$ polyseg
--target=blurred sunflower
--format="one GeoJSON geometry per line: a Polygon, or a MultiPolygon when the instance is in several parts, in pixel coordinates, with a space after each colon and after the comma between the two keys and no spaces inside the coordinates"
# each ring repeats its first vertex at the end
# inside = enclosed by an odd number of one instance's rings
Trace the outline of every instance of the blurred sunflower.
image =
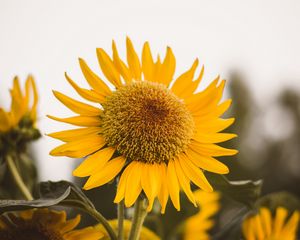
{"type": "MultiPolygon", "coordinates": [[[[160,240],[160,238],[153,232],[147,228],[146,227],[142,227],[139,238],[139,240],[160,240]]],[[[132,223],[130,220],[126,220],[125,218],[123,227],[124,229],[124,239],[128,239],[132,223]]],[[[116,219],[108,221],[111,227],[117,232],[118,226],[118,221],[119,220],[116,219]]],[[[100,239],[102,240],[106,240],[110,239],[107,233],[103,227],[103,225],[98,225],[101,230],[103,231],[104,235],[104,237],[100,239]]]]}
{"type": "Polygon", "coordinates": [[[99,108],[73,99],[59,92],[53,91],[56,98],[78,115],[66,118],[49,117],[55,120],[83,127],[78,129],[62,131],[50,134],[51,137],[63,140],[64,144],[52,150],[50,154],[54,156],[65,156],[77,158],[87,157],[81,165],[72,173],[76,176],[81,177],[90,176],[83,189],[91,189],[106,184],[122,172],[118,186],[117,193],[114,201],[118,203],[124,198],[127,208],[133,204],[143,190],[149,201],[148,212],[152,209],[154,200],[157,196],[164,212],[169,196],[177,210],[180,210],[179,191],[183,190],[191,201],[196,204],[194,196],[190,188],[190,181],[205,191],[213,191],[211,186],[204,175],[203,170],[224,174],[229,172],[227,167],[213,157],[234,155],[238,151],[221,147],[215,144],[234,138],[236,134],[219,133],[232,124],[234,119],[223,119],[219,117],[230,107],[231,99],[220,103],[225,82],[224,80],[219,84],[219,76],[203,91],[195,93],[203,75],[204,67],[194,81],[194,77],[198,64],[198,59],[193,63],[192,67],[181,75],[172,83],[175,70],[175,58],[171,50],[168,46],[165,58],[162,62],[159,57],[154,63],[148,42],[144,43],[141,62],[130,41],[127,37],[127,65],[120,59],[114,41],[112,45],[113,53],[112,60],[103,49],[97,49],[98,60],[103,73],[107,79],[116,88],[112,89],[105,84],[103,80],[90,69],[84,60],[79,59],[80,67],[92,90],[80,88],[67,74],[67,79],[77,93],[87,100],[100,104],[99,108]]]}
{"type": "Polygon", "coordinates": [[[39,131],[34,126],[36,121],[38,96],[34,80],[32,76],[29,76],[26,81],[25,85],[25,89],[23,92],[20,86],[18,77],[14,77],[13,86],[10,91],[11,97],[11,107],[9,111],[6,111],[2,108],[0,108],[0,155],[4,155],[11,151],[23,151],[26,143],[39,137],[40,135],[39,131]]]}
{"type": "Polygon", "coordinates": [[[199,212],[186,220],[184,227],[184,231],[183,240],[191,240],[195,239],[200,240],[207,240],[211,239],[208,231],[213,227],[214,221],[210,218],[214,215],[219,211],[220,207],[219,200],[220,196],[218,192],[205,192],[201,190],[194,191],[194,193],[197,204],[199,208],[199,212]]]}
{"type": "Polygon", "coordinates": [[[289,219],[290,220],[286,221],[288,214],[288,210],[282,207],[277,207],[275,217],[273,218],[270,210],[266,208],[261,208],[258,214],[254,216],[249,217],[244,220],[242,228],[244,237],[247,240],[296,240],[299,221],[299,212],[295,211],[289,219]]]}
{"type": "Polygon", "coordinates": [[[47,209],[38,209],[36,210],[28,210],[19,212],[16,214],[10,213],[0,216],[0,239],[3,240],[73,240],[96,240],[100,239],[103,235],[102,231],[94,227],[88,227],[78,230],[73,229],[79,224],[80,220],[80,215],[70,220],[66,220],[66,211],[55,211],[47,209]]]}

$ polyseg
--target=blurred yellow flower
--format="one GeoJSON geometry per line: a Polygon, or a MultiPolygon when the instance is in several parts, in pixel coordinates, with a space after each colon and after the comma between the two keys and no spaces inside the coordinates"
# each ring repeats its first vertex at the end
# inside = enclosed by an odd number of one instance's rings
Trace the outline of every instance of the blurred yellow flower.
{"type": "Polygon", "coordinates": [[[0,158],[9,154],[13,152],[23,152],[26,148],[26,144],[30,141],[34,140],[40,137],[40,133],[35,127],[36,118],[37,114],[37,108],[38,96],[34,80],[32,76],[29,76],[26,81],[24,92],[21,88],[17,77],[14,78],[13,85],[12,89],[10,90],[11,98],[11,106],[9,111],[5,111],[4,109],[0,107],[0,158]]]}
{"type": "Polygon", "coordinates": [[[8,112],[1,108],[0,109],[0,134],[8,131],[12,128],[17,126],[26,116],[26,121],[32,121],[33,124],[36,121],[38,96],[34,80],[33,80],[32,76],[29,76],[26,81],[25,86],[25,91],[23,92],[20,86],[18,77],[15,77],[13,83],[13,87],[10,92],[12,100],[11,101],[11,108],[8,112]],[[30,105],[31,95],[33,96],[33,101],[32,105],[30,105]]]}
{"type": "Polygon", "coordinates": [[[109,182],[122,172],[114,201],[118,203],[124,199],[126,207],[132,206],[143,190],[149,201],[148,212],[152,209],[154,199],[158,197],[164,213],[169,196],[177,210],[180,210],[179,191],[183,190],[191,202],[196,203],[195,198],[190,188],[190,182],[194,183],[200,188],[209,192],[213,190],[202,170],[223,174],[230,172],[226,166],[214,157],[234,155],[238,151],[221,147],[215,143],[223,142],[235,137],[235,134],[219,133],[232,124],[234,119],[223,119],[219,117],[230,107],[231,99],[220,103],[225,82],[218,77],[203,91],[195,93],[203,75],[204,67],[194,81],[194,77],[198,64],[198,59],[193,63],[192,67],[181,75],[172,83],[175,70],[175,58],[170,47],[167,48],[165,59],[161,62],[160,57],[154,63],[148,42],[144,44],[141,61],[134,49],[131,41],[127,37],[127,65],[120,59],[114,41],[112,45],[113,53],[112,60],[103,49],[97,49],[97,55],[101,69],[107,80],[116,88],[111,89],[105,82],[88,67],[84,60],[79,59],[80,66],[84,76],[92,89],[84,89],[80,87],[66,75],[68,81],[80,96],[102,106],[92,106],[73,99],[59,92],[53,91],[56,98],[78,115],[66,118],[49,117],[55,120],[83,127],[78,129],[62,131],[50,134],[51,137],[63,140],[64,144],[52,150],[50,154],[54,156],[66,156],[76,158],[88,157],[73,173],[76,177],[90,177],[84,186],[86,190],[101,186],[109,182]]]}
{"type": "Polygon", "coordinates": [[[94,227],[88,227],[78,230],[73,229],[79,224],[80,220],[80,215],[77,215],[74,219],[66,220],[66,215],[65,211],[55,211],[47,209],[38,209],[36,210],[28,210],[19,212],[15,214],[11,213],[3,214],[0,218],[0,239],[3,240],[97,240],[103,237],[103,233],[98,229],[94,227]]]}
{"type": "MultiPolygon", "coordinates": [[[[160,238],[153,232],[147,228],[146,227],[142,227],[140,234],[139,240],[160,240],[160,238]]],[[[124,240],[128,239],[131,227],[131,221],[127,220],[124,220],[123,229],[124,227],[124,240]]],[[[116,219],[108,221],[112,228],[117,232],[118,226],[118,221],[119,220],[116,219]]],[[[106,240],[110,239],[103,227],[103,225],[98,225],[98,228],[102,230],[105,236],[102,238],[100,239],[102,240],[106,240]]]]}
{"type": "Polygon", "coordinates": [[[275,217],[273,218],[270,210],[264,207],[260,209],[258,214],[251,216],[244,220],[242,228],[244,237],[247,240],[296,240],[298,224],[299,224],[299,211],[295,211],[289,219],[290,220],[286,221],[288,214],[288,210],[282,207],[277,207],[275,217]]]}
{"type": "Polygon", "coordinates": [[[186,220],[184,227],[184,231],[183,238],[185,240],[207,240],[211,239],[208,231],[214,226],[214,221],[210,218],[213,216],[219,211],[220,207],[219,201],[220,195],[218,192],[205,192],[201,190],[194,191],[194,193],[197,204],[199,208],[199,212],[186,220]]]}

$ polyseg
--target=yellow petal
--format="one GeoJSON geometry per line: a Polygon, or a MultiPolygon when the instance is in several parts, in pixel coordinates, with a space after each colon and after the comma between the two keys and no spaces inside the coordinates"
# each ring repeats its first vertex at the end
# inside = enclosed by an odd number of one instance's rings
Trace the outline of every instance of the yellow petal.
{"type": "Polygon", "coordinates": [[[120,75],[116,69],[112,61],[105,51],[103,49],[99,48],[97,50],[97,55],[99,63],[103,73],[106,77],[115,87],[119,87],[122,86],[120,75]]]}
{"type": "Polygon", "coordinates": [[[65,73],[65,76],[67,80],[72,86],[79,95],[88,100],[94,102],[99,103],[103,103],[105,100],[105,96],[103,96],[99,94],[95,91],[81,88],[66,74],[68,73],[65,73]]]}
{"type": "Polygon", "coordinates": [[[143,163],[142,163],[134,161],[130,164],[133,165],[128,176],[126,184],[125,197],[125,206],[128,207],[132,206],[135,202],[142,190],[141,183],[141,171],[143,163]]]}
{"type": "Polygon", "coordinates": [[[64,122],[70,124],[78,126],[92,127],[96,127],[100,126],[101,122],[99,117],[89,116],[78,116],[66,118],[60,118],[49,115],[47,115],[47,117],[56,121],[64,122]]]}
{"type": "Polygon", "coordinates": [[[222,142],[227,141],[236,137],[238,136],[236,134],[228,133],[212,133],[208,134],[198,131],[192,138],[198,142],[203,143],[218,143],[222,142]]]}
{"type": "Polygon", "coordinates": [[[87,127],[89,128],[84,128],[74,129],[56,132],[50,134],[46,134],[49,136],[53,138],[55,138],[65,142],[67,142],[75,140],[79,140],[84,137],[88,137],[86,136],[91,135],[97,134],[96,135],[100,132],[101,132],[101,129],[97,127],[87,127]]]}
{"type": "Polygon", "coordinates": [[[169,195],[167,181],[167,168],[165,164],[163,163],[159,165],[161,176],[161,186],[160,190],[158,194],[158,199],[161,205],[161,212],[162,214],[165,213],[165,210],[167,203],[169,195]]]}
{"type": "Polygon", "coordinates": [[[76,217],[67,221],[62,224],[61,224],[59,229],[61,233],[64,233],[72,230],[79,224],[81,219],[80,215],[77,215],[76,217]]]}
{"type": "Polygon", "coordinates": [[[186,88],[190,85],[193,80],[195,72],[199,62],[198,59],[196,59],[193,64],[191,68],[176,79],[173,86],[172,85],[172,90],[177,96],[181,96],[181,93],[184,92],[185,92],[186,88]]]}
{"type": "Polygon", "coordinates": [[[190,186],[190,182],[188,178],[187,178],[183,172],[179,162],[176,158],[174,161],[174,165],[176,170],[176,175],[177,173],[179,183],[183,190],[186,194],[189,200],[196,206],[196,204],[195,200],[194,195],[191,190],[190,186]]]}
{"type": "Polygon", "coordinates": [[[133,162],[126,167],[121,176],[120,180],[118,184],[116,198],[115,196],[114,203],[118,203],[123,200],[123,199],[125,196],[126,187],[127,179],[131,170],[132,169],[134,165],[133,162]]]}
{"type": "Polygon", "coordinates": [[[73,175],[79,177],[85,177],[90,175],[97,170],[101,169],[111,158],[112,157],[114,152],[115,152],[115,149],[111,147],[107,147],[107,148],[102,149],[86,158],[73,172],[73,175]]]}
{"type": "Polygon", "coordinates": [[[205,191],[210,192],[214,191],[213,190],[212,186],[209,183],[203,173],[203,171],[198,168],[188,159],[182,154],[183,155],[180,155],[179,161],[183,171],[188,178],[197,185],[197,186],[205,191]]]}
{"type": "Polygon", "coordinates": [[[11,126],[9,117],[7,113],[1,108],[0,109],[0,131],[4,132],[10,129],[11,126]]]}
{"type": "Polygon", "coordinates": [[[228,167],[222,163],[215,159],[209,156],[205,156],[200,154],[193,150],[193,148],[189,148],[186,152],[187,157],[193,162],[196,166],[208,171],[221,174],[227,174],[229,171],[228,167]]]}
{"type": "Polygon", "coordinates": [[[167,51],[166,56],[163,62],[160,66],[159,68],[159,72],[157,76],[156,75],[157,79],[156,81],[165,85],[168,86],[171,82],[173,78],[173,76],[175,72],[176,64],[176,60],[173,53],[171,48],[169,47],[167,47],[167,51]]]}
{"type": "Polygon", "coordinates": [[[167,169],[167,184],[170,196],[170,197],[175,208],[179,211],[180,211],[180,204],[179,193],[180,189],[178,179],[176,173],[174,162],[172,159],[171,161],[169,161],[167,169]]]}
{"type": "Polygon", "coordinates": [[[130,39],[127,36],[126,40],[127,54],[127,59],[128,65],[132,75],[135,80],[141,80],[141,67],[140,62],[138,56],[135,51],[132,43],[130,39]]]}
{"type": "Polygon", "coordinates": [[[207,133],[214,133],[222,131],[227,128],[234,123],[235,119],[235,118],[224,119],[218,118],[213,119],[209,119],[209,121],[203,121],[203,119],[194,118],[197,130],[197,131],[207,133]]]}
{"type": "Polygon", "coordinates": [[[213,144],[197,143],[199,142],[192,141],[189,146],[192,149],[196,152],[202,155],[212,156],[213,157],[226,156],[230,156],[234,155],[238,153],[238,151],[234,149],[230,149],[224,148],[220,146],[213,144]]]}
{"type": "Polygon", "coordinates": [[[91,70],[83,59],[79,58],[80,67],[83,74],[90,86],[98,93],[102,96],[107,96],[111,94],[111,90],[109,88],[102,79],[91,70]]]}
{"type": "Polygon", "coordinates": [[[80,102],[69,97],[59,92],[55,91],[53,91],[54,94],[56,98],[60,101],[71,110],[76,113],[87,116],[99,116],[101,113],[101,109],[97,108],[87,104],[80,102]]]}
{"type": "Polygon", "coordinates": [[[154,75],[155,65],[152,56],[149,44],[150,43],[146,42],[145,43],[143,47],[142,56],[142,68],[144,76],[144,79],[148,81],[155,81],[154,79],[154,75]]]}
{"type": "Polygon", "coordinates": [[[282,207],[278,207],[276,210],[275,220],[274,221],[273,232],[274,236],[280,236],[280,233],[284,224],[286,218],[288,213],[286,209],[282,207]]]}
{"type": "Polygon", "coordinates": [[[98,150],[102,148],[105,144],[105,139],[98,135],[94,136],[83,138],[80,140],[78,140],[66,143],[53,149],[50,153],[53,156],[66,156],[76,158],[81,158],[93,153],[98,150]]]}
{"type": "Polygon", "coordinates": [[[131,82],[132,80],[132,75],[130,71],[123,61],[120,58],[118,54],[118,52],[114,41],[112,42],[113,56],[113,62],[116,68],[122,76],[125,81],[127,84],[131,82]]]}
{"type": "Polygon", "coordinates": [[[152,205],[153,207],[154,200],[158,194],[159,191],[161,186],[161,173],[158,164],[153,163],[155,164],[143,164],[141,167],[142,174],[141,179],[141,185],[149,201],[148,208],[147,210],[150,211],[152,210],[152,205]]]}
{"type": "Polygon", "coordinates": [[[264,231],[265,231],[266,235],[266,236],[270,236],[271,235],[272,223],[272,217],[269,209],[265,208],[261,208],[260,211],[261,219],[264,231]]]}
{"type": "Polygon", "coordinates": [[[104,185],[116,177],[116,176],[122,169],[126,161],[126,160],[123,156],[119,156],[119,157],[113,159],[109,161],[103,166],[102,170],[94,171],[94,172],[90,177],[86,183],[83,188],[87,190],[104,185]]]}

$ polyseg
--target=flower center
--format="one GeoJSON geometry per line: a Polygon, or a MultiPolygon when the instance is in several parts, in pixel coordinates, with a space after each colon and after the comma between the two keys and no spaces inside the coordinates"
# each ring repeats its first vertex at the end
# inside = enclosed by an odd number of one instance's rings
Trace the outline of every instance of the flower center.
{"type": "Polygon", "coordinates": [[[3,234],[0,230],[0,236],[3,237],[1,240],[16,240],[14,239],[23,240],[63,240],[63,239],[62,235],[45,227],[39,226],[35,226],[29,227],[30,226],[22,228],[17,228],[12,231],[3,232],[3,234]]]}
{"type": "Polygon", "coordinates": [[[121,87],[112,94],[103,105],[104,110],[101,118],[103,134],[109,146],[115,146],[119,153],[131,160],[141,161],[147,163],[158,163],[167,162],[175,157],[184,150],[189,143],[194,131],[194,122],[190,113],[183,102],[162,84],[147,82],[134,82],[134,83],[121,87]]]}

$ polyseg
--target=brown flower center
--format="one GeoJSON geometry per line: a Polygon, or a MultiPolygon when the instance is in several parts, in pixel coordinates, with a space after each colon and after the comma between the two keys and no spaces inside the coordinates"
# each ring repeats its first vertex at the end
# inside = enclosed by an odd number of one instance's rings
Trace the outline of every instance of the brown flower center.
{"type": "Polygon", "coordinates": [[[148,163],[156,163],[167,162],[175,157],[184,150],[190,141],[194,131],[194,122],[190,113],[183,102],[162,84],[147,82],[134,82],[134,83],[121,87],[108,97],[106,102],[103,106],[104,110],[101,117],[102,123],[103,134],[109,146],[115,146],[119,152],[121,154],[132,160],[140,161],[148,163]]]}

